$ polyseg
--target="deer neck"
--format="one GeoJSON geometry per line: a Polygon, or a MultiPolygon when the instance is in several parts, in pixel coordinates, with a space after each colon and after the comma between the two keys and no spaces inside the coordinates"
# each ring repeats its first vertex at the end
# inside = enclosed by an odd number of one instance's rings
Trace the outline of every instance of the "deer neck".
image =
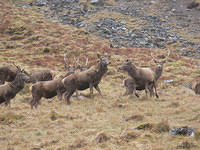
{"type": "Polygon", "coordinates": [[[108,69],[107,66],[108,65],[103,64],[100,62],[97,67],[98,68],[97,71],[99,74],[99,75],[103,76],[102,75],[106,73],[108,69]]]}
{"type": "Polygon", "coordinates": [[[156,68],[155,72],[155,76],[156,80],[158,80],[162,74],[163,68],[159,69],[160,68],[156,68]]]}
{"type": "Polygon", "coordinates": [[[14,81],[11,82],[12,87],[17,91],[15,92],[17,92],[24,88],[25,84],[23,80],[20,76],[17,75],[14,81]]]}
{"type": "Polygon", "coordinates": [[[136,74],[136,67],[133,65],[131,65],[129,71],[128,69],[128,73],[131,77],[135,78],[136,74]]]}

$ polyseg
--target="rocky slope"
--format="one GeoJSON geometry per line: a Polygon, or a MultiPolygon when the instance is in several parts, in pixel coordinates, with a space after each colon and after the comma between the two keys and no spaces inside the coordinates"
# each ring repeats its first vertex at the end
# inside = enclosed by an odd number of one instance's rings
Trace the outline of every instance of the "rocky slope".
{"type": "Polygon", "coordinates": [[[200,11],[199,1],[195,1],[187,0],[188,1],[176,0],[171,1],[167,0],[151,0],[153,1],[145,0],[110,0],[106,1],[102,0],[36,0],[36,1],[27,5],[22,5],[22,7],[27,8],[35,5],[39,7],[38,11],[44,13],[47,19],[58,20],[62,23],[85,29],[91,33],[110,40],[110,47],[118,48],[123,47],[156,48],[163,49],[168,48],[171,46],[181,55],[188,56],[192,56],[196,58],[200,58],[200,31],[199,27],[200,23],[200,19],[199,15],[200,11]]]}

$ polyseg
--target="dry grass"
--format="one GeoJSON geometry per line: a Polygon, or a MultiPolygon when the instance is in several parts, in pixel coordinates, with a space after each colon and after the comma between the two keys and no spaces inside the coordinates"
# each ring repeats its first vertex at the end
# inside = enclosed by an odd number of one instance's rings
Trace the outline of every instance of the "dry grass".
{"type": "MultiPolygon", "coordinates": [[[[143,150],[171,150],[188,148],[194,150],[200,148],[199,139],[199,132],[196,133],[195,137],[183,137],[173,136],[168,133],[169,128],[184,126],[192,126],[198,131],[200,119],[199,116],[200,107],[199,102],[199,96],[195,95],[193,91],[179,85],[180,82],[189,82],[194,83],[199,80],[199,68],[195,65],[197,61],[182,57],[178,57],[172,50],[169,61],[164,65],[164,72],[158,84],[158,89],[159,99],[153,98],[146,98],[144,92],[139,92],[140,98],[133,96],[121,97],[124,91],[123,87],[119,86],[126,75],[122,73],[116,73],[115,70],[122,62],[125,56],[133,58],[134,63],[139,66],[154,66],[150,56],[149,49],[135,49],[131,48],[117,49],[110,49],[108,40],[103,40],[84,31],[56,23],[51,22],[30,8],[29,10],[25,10],[15,7],[4,1],[0,3],[0,19],[5,21],[0,26],[2,32],[0,32],[1,39],[0,46],[1,60],[0,65],[16,61],[17,64],[22,64],[28,71],[34,68],[42,68],[47,67],[55,70],[59,70],[64,74],[63,53],[68,51],[69,55],[68,62],[72,61],[74,56],[82,56],[83,53],[89,56],[90,64],[96,63],[96,53],[108,53],[112,55],[111,64],[109,71],[100,84],[104,98],[102,98],[96,91],[94,99],[86,98],[80,101],[73,97],[71,105],[66,105],[63,100],[61,103],[56,97],[51,99],[41,99],[41,103],[38,108],[31,110],[29,104],[31,97],[27,87],[11,101],[11,108],[5,108],[2,104],[0,111],[0,150],[23,149],[31,150],[42,149],[49,150],[51,149],[64,150],[68,149],[103,150],[107,149],[112,150],[130,150],[134,149],[143,150]],[[145,130],[134,130],[137,126],[146,127],[149,125],[145,130]],[[165,83],[164,79],[173,79],[174,83],[165,83]],[[17,18],[17,21],[11,22],[17,18]]],[[[163,51],[156,50],[158,55],[164,55],[163,51]]],[[[82,93],[88,95],[89,89],[82,93]]]]}

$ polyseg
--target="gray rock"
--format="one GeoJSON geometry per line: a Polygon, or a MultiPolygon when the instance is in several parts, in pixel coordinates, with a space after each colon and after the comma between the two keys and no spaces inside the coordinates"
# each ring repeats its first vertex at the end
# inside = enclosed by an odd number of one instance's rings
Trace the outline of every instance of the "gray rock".
{"type": "Polygon", "coordinates": [[[194,136],[194,128],[193,127],[189,127],[185,126],[186,127],[174,128],[169,131],[170,133],[170,134],[174,135],[189,136],[194,136]]]}
{"type": "Polygon", "coordinates": [[[37,6],[46,6],[47,4],[47,0],[35,0],[36,7],[37,6]]]}
{"type": "Polygon", "coordinates": [[[90,0],[90,3],[94,5],[103,5],[104,4],[104,0],[90,0]]]}

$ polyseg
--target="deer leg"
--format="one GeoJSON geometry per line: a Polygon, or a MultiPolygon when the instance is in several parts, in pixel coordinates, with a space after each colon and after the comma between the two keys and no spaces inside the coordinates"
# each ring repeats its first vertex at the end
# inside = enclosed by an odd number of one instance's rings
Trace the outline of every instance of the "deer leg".
{"type": "Polygon", "coordinates": [[[66,91],[64,95],[65,99],[65,100],[68,106],[70,103],[70,98],[73,94],[75,90],[69,90],[71,91],[66,91]]]}
{"type": "Polygon", "coordinates": [[[103,96],[99,87],[98,86],[97,84],[96,86],[94,86],[97,91],[98,91],[102,98],[103,98],[103,96]]]}
{"type": "Polygon", "coordinates": [[[146,97],[148,97],[148,89],[149,83],[146,83],[145,85],[145,89],[146,97]]]}
{"type": "Polygon", "coordinates": [[[155,82],[153,82],[153,86],[155,90],[156,98],[160,98],[159,97],[157,93],[157,87],[155,82]]]}
{"type": "Polygon", "coordinates": [[[36,103],[36,99],[34,95],[32,95],[32,100],[30,101],[31,109],[33,109],[36,103]]]}
{"type": "Polygon", "coordinates": [[[62,101],[62,92],[59,90],[57,90],[57,96],[60,101],[62,101]]]}
{"type": "Polygon", "coordinates": [[[10,98],[6,98],[5,104],[6,108],[9,104],[9,107],[11,107],[10,102],[11,99],[10,98]]]}
{"type": "Polygon", "coordinates": [[[93,84],[91,83],[89,84],[90,92],[90,97],[93,98],[93,84]]]}
{"type": "Polygon", "coordinates": [[[149,85],[148,89],[150,93],[150,97],[154,96],[154,93],[153,88],[154,88],[153,84],[149,84],[149,85]]]}
{"type": "Polygon", "coordinates": [[[76,92],[76,96],[79,100],[79,95],[80,95],[77,89],[76,92]]]}
{"type": "Polygon", "coordinates": [[[32,110],[34,106],[36,109],[38,105],[41,98],[41,96],[33,96],[33,98],[31,102],[30,103],[32,110]]]}
{"type": "Polygon", "coordinates": [[[133,88],[133,94],[135,94],[135,96],[139,98],[139,96],[136,92],[136,87],[134,83],[133,88]]]}
{"type": "Polygon", "coordinates": [[[129,93],[127,87],[126,90],[123,95],[124,96],[128,95],[129,93]]]}

